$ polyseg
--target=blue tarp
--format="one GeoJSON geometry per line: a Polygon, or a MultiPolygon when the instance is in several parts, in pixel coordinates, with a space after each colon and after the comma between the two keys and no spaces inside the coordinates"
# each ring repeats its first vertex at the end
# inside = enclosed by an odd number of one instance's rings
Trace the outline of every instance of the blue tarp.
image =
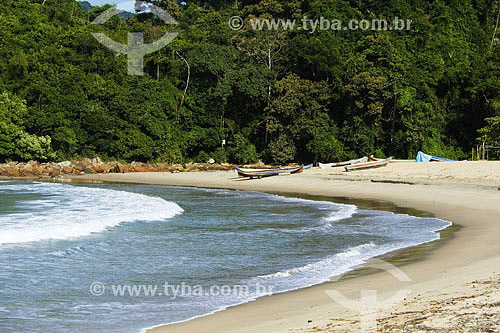
{"type": "Polygon", "coordinates": [[[450,162],[456,162],[456,160],[454,160],[438,157],[433,156],[432,159],[432,161],[450,162]]]}
{"type": "Polygon", "coordinates": [[[416,162],[427,162],[434,161],[449,162],[453,162],[456,160],[452,160],[444,158],[432,156],[419,151],[417,155],[416,162]]]}
{"type": "Polygon", "coordinates": [[[432,158],[432,156],[424,153],[420,151],[419,151],[417,155],[416,162],[430,162],[432,158]]]}

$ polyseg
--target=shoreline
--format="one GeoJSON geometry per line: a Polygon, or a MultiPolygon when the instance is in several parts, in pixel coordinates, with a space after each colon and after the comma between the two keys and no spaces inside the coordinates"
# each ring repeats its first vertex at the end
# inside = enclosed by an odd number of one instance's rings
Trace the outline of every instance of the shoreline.
{"type": "MultiPolygon", "coordinates": [[[[402,266],[419,261],[425,260],[425,257],[435,249],[445,245],[453,236],[453,234],[457,230],[450,230],[456,227],[461,228],[459,225],[451,224],[451,225],[435,232],[440,234],[440,239],[420,244],[398,249],[379,255],[367,260],[368,263],[373,260],[382,260],[391,264],[399,268],[402,266]],[[449,233],[447,240],[442,238],[443,233],[449,233]],[[409,252],[420,252],[417,254],[412,254],[409,252]]],[[[221,309],[217,309],[205,314],[200,315],[187,319],[169,323],[163,323],[142,329],[140,333],[157,332],[163,332],[176,325],[187,324],[193,321],[206,317],[215,315],[222,311],[226,311],[233,308],[244,307],[248,304],[259,301],[264,298],[270,297],[274,297],[278,295],[287,294],[300,291],[330,283],[330,281],[325,281],[320,283],[289,290],[277,292],[270,295],[262,296],[254,300],[244,302],[232,305],[228,305],[221,309]]],[[[361,264],[340,275],[339,276],[339,281],[349,279],[353,279],[372,274],[376,272],[375,268],[365,267],[365,264],[361,264]]]]}
{"type": "MultiPolygon", "coordinates": [[[[383,260],[398,267],[414,262],[422,260],[433,250],[442,246],[453,237],[453,233],[462,227],[450,222],[450,225],[433,232],[440,235],[439,239],[433,240],[392,250],[365,260],[368,262],[371,260],[383,260]]],[[[435,218],[432,214],[410,208],[401,208],[389,202],[369,199],[360,200],[337,197],[315,196],[309,196],[298,193],[266,192],[261,192],[291,198],[297,198],[307,200],[333,202],[333,203],[353,205],[363,210],[385,211],[393,213],[413,216],[423,218],[435,218]]],[[[141,332],[146,332],[160,327],[174,325],[184,323],[207,316],[213,315],[218,312],[227,310],[229,308],[243,306],[248,303],[258,301],[261,297],[256,299],[228,305],[205,314],[198,315],[184,320],[161,324],[142,329],[141,332]]],[[[364,267],[364,263],[351,268],[344,273],[339,275],[343,279],[350,279],[369,274],[373,274],[375,269],[364,267]]],[[[70,184],[120,184],[125,185],[131,183],[123,182],[114,182],[98,180],[90,180],[76,177],[69,180],[70,184]]],[[[330,281],[323,281],[323,282],[307,285],[293,289],[280,291],[263,297],[268,297],[279,294],[283,294],[324,284],[330,281]]],[[[52,182],[48,179],[41,180],[27,177],[23,177],[15,181],[35,181],[52,182]]],[[[134,184],[131,185],[141,185],[141,183],[134,184]]]]}
{"type": "MultiPolygon", "coordinates": [[[[448,221],[441,220],[451,224],[434,232],[440,236],[439,239],[392,250],[382,254],[374,256],[366,261],[368,263],[374,260],[382,260],[391,264],[398,268],[405,265],[424,260],[434,250],[443,246],[454,237],[452,235],[463,227],[448,221]]],[[[389,202],[369,199],[358,200],[336,197],[308,196],[298,193],[268,192],[260,192],[264,193],[283,196],[289,198],[297,198],[306,200],[321,201],[352,205],[363,210],[385,211],[393,213],[425,218],[435,218],[433,214],[411,208],[405,208],[397,206],[389,202]]],[[[329,283],[334,277],[330,276],[328,281],[322,282],[293,289],[276,292],[270,295],[262,296],[256,299],[226,306],[216,310],[190,318],[169,323],[163,323],[142,329],[140,333],[154,332],[162,328],[168,328],[174,325],[186,324],[192,321],[207,317],[232,308],[245,307],[248,303],[259,302],[262,298],[273,297],[277,295],[286,294],[299,291],[329,283]]],[[[377,269],[365,267],[365,263],[356,266],[337,276],[339,280],[349,279],[353,279],[375,273],[377,269]]],[[[102,183],[117,184],[129,184],[127,183],[106,182],[102,183]]],[[[145,185],[140,182],[133,185],[145,185]]],[[[158,185],[161,186],[170,186],[168,185],[158,185]]]]}
{"type": "MultiPolygon", "coordinates": [[[[251,190],[276,193],[298,193],[306,195],[380,200],[391,202],[400,207],[412,208],[431,213],[437,217],[462,226],[445,245],[434,250],[424,260],[405,265],[403,269],[413,282],[409,284],[412,293],[407,300],[379,311],[379,323],[394,328],[405,324],[400,318],[408,315],[407,309],[414,309],[411,313],[418,313],[445,296],[463,296],[464,290],[471,282],[483,279],[495,279],[500,271],[494,268],[500,266],[500,247],[497,243],[500,233],[497,227],[500,220],[500,195],[494,184],[479,184],[472,182],[455,182],[437,179],[433,185],[415,185],[374,182],[369,180],[332,179],[330,170],[315,170],[304,174],[251,181],[237,179],[232,172],[168,174],[160,173],[92,175],[74,178],[95,181],[107,181],[129,183],[251,190]]],[[[361,276],[336,282],[330,282],[281,294],[277,294],[182,323],[156,327],[148,332],[208,332],[233,331],[244,332],[267,331],[330,331],[334,326],[337,331],[359,330],[359,314],[340,306],[327,296],[325,291],[334,289],[351,299],[359,298],[360,288],[376,290],[381,299],[387,299],[404,285],[395,282],[384,272],[376,272],[367,276],[361,276]]],[[[433,323],[444,329],[454,325],[453,321],[433,323]]],[[[370,173],[356,173],[355,177],[370,177],[370,173]]]]}

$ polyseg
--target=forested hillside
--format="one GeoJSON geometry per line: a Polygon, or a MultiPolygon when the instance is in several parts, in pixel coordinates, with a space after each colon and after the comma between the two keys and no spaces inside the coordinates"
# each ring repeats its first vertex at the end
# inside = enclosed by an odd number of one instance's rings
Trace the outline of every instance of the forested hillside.
{"type": "Polygon", "coordinates": [[[205,162],[211,157],[220,162],[246,163],[260,159],[275,163],[341,160],[367,154],[413,159],[419,149],[434,155],[460,159],[469,157],[471,147],[479,142],[500,145],[500,43],[496,37],[500,2],[492,0],[412,1],[394,0],[216,1],[188,1],[182,4],[173,0],[154,1],[178,21],[179,25],[166,25],[151,14],[140,14],[125,21],[118,15],[103,25],[89,24],[108,7],[83,8],[76,0],[1,0],[0,7],[0,160],[50,160],[100,156],[104,158],[143,161],[182,162],[190,160],[205,162]],[[240,31],[230,29],[228,22],[232,16],[240,16],[248,23],[252,18],[323,18],[344,20],[400,17],[414,21],[410,31],[348,31],[252,30],[247,23],[240,31]],[[180,33],[178,38],[161,50],[145,57],[145,76],[127,76],[127,57],[113,52],[94,39],[90,32],[104,32],[115,40],[126,44],[129,31],[144,32],[147,43],[157,40],[167,31],[180,33]]]}

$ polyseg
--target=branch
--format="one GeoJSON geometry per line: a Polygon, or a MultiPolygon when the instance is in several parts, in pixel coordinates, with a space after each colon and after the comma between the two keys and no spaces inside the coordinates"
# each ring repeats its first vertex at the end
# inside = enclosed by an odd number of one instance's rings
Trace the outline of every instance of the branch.
{"type": "Polygon", "coordinates": [[[490,46],[490,51],[493,47],[493,46],[495,38],[499,23],[500,15],[500,9],[499,7],[498,11],[496,23],[492,39],[490,46]]]}
{"type": "Polygon", "coordinates": [[[175,53],[185,62],[187,66],[188,74],[186,82],[186,86],[182,97],[181,102],[179,106],[179,111],[182,106],[184,102],[187,92],[189,86],[190,78],[190,66],[186,59],[176,50],[175,49],[175,53]]]}

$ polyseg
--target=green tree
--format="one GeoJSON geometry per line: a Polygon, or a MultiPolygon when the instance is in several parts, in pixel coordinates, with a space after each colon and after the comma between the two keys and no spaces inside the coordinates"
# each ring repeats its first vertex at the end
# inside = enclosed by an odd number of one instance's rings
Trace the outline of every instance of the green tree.
{"type": "Polygon", "coordinates": [[[0,159],[9,159],[15,157],[15,151],[16,147],[15,143],[22,130],[22,124],[27,112],[26,105],[20,99],[15,96],[9,96],[8,93],[4,92],[0,95],[0,159]]]}
{"type": "Polygon", "coordinates": [[[0,158],[5,159],[30,160],[32,159],[43,160],[52,160],[56,156],[52,149],[50,136],[39,136],[25,132],[23,125],[24,120],[27,114],[27,108],[24,101],[15,96],[10,96],[5,92],[0,95],[0,158]]]}

